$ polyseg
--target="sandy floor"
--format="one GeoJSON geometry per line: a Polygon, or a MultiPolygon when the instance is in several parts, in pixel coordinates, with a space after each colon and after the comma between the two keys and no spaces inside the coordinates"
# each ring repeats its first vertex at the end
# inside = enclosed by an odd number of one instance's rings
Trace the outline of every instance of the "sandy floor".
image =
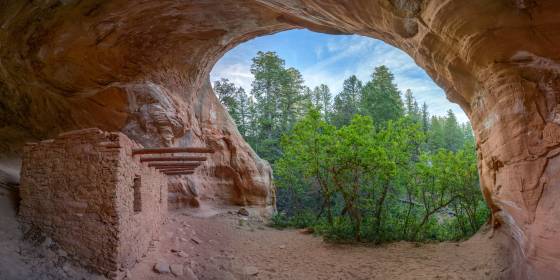
{"type": "Polygon", "coordinates": [[[353,245],[336,245],[323,242],[322,239],[293,230],[278,230],[263,226],[259,219],[242,217],[236,214],[235,209],[225,210],[206,209],[197,211],[188,210],[172,213],[165,227],[167,234],[159,243],[159,250],[150,255],[138,265],[132,273],[133,279],[178,279],[171,276],[163,277],[150,271],[156,261],[164,261],[170,264],[180,264],[192,269],[199,279],[504,279],[505,265],[502,260],[504,250],[489,240],[488,235],[481,234],[466,242],[460,243],[419,244],[402,242],[376,247],[353,245]],[[172,253],[179,250],[185,253],[172,253]]]}
{"type": "MultiPolygon", "coordinates": [[[[265,226],[256,214],[246,217],[236,214],[237,208],[219,209],[207,207],[199,210],[184,210],[170,213],[168,221],[163,227],[163,236],[154,244],[147,256],[138,263],[132,271],[127,271],[128,279],[140,280],[161,279],[283,279],[502,279],[506,269],[501,257],[504,251],[486,235],[481,234],[466,242],[460,243],[418,244],[401,242],[378,247],[371,247],[356,245],[336,245],[323,242],[321,238],[300,233],[294,230],[277,230],[265,226]],[[183,275],[159,274],[153,271],[154,264],[159,262],[183,269],[183,275]],[[189,271],[193,272],[196,278],[189,276],[189,271]]],[[[102,279],[74,265],[74,261],[61,250],[47,240],[23,234],[16,220],[13,200],[8,192],[0,190],[0,280],[39,279],[102,279]]]]}

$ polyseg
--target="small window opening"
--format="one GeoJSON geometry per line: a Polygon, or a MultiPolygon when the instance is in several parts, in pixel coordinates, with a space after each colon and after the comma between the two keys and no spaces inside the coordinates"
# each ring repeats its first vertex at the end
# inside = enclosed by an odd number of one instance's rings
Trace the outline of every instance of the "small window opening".
{"type": "Polygon", "coordinates": [[[133,192],[134,192],[133,196],[134,196],[133,204],[134,212],[139,213],[142,209],[141,189],[141,180],[139,176],[136,176],[134,179],[133,192]]]}

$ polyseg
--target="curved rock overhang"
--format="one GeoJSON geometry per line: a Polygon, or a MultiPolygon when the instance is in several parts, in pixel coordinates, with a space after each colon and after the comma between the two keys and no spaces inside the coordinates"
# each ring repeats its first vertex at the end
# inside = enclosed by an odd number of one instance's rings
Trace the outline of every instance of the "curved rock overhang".
{"type": "Polygon", "coordinates": [[[4,158],[17,157],[24,141],[48,138],[67,130],[88,127],[122,131],[146,146],[204,144],[219,150],[196,180],[202,187],[223,186],[229,200],[239,204],[273,205],[274,192],[270,167],[255,154],[240,136],[232,122],[213,94],[209,82],[209,73],[215,62],[228,50],[242,42],[258,36],[295,28],[307,28],[314,31],[336,34],[358,34],[380,39],[405,51],[445,90],[449,99],[460,105],[470,118],[476,135],[482,191],[493,212],[493,226],[511,236],[515,278],[549,279],[560,273],[560,142],[560,2],[553,0],[347,0],[193,0],[189,1],[91,0],[11,1],[0,1],[0,149],[4,158]]]}

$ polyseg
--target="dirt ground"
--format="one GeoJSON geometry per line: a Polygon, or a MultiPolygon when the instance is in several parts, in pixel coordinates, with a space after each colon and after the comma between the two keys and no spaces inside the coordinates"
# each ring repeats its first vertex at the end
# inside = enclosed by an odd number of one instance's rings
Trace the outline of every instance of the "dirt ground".
{"type": "MultiPolygon", "coordinates": [[[[253,208],[249,217],[237,214],[238,208],[216,208],[205,206],[197,210],[187,209],[170,213],[168,220],[164,226],[160,240],[155,242],[145,257],[130,271],[122,272],[129,279],[139,280],[164,279],[214,279],[218,280],[243,279],[506,279],[507,267],[503,260],[505,249],[490,240],[489,234],[479,234],[468,241],[460,243],[449,242],[434,244],[420,244],[401,242],[376,247],[357,245],[340,245],[324,242],[321,238],[291,230],[277,230],[266,226],[253,208]],[[156,273],[153,268],[156,263],[173,266],[176,276],[172,273],[156,273]]],[[[14,205],[9,193],[0,189],[0,280],[39,279],[104,279],[76,266],[74,261],[49,240],[28,233],[24,235],[16,220],[14,205]]]]}
{"type": "Polygon", "coordinates": [[[503,260],[504,248],[489,239],[489,234],[480,234],[468,241],[460,243],[450,242],[434,244],[418,244],[407,242],[400,242],[377,247],[354,245],[341,245],[326,243],[319,237],[301,233],[295,230],[278,230],[264,226],[260,218],[238,216],[236,208],[226,209],[217,209],[207,208],[198,210],[185,210],[172,213],[165,227],[167,234],[160,242],[158,252],[149,256],[132,271],[132,279],[177,279],[170,275],[165,278],[151,271],[155,262],[162,261],[171,264],[181,264],[192,269],[199,279],[449,279],[505,279],[506,265],[503,260]],[[171,250],[183,252],[178,254],[171,250]]]}

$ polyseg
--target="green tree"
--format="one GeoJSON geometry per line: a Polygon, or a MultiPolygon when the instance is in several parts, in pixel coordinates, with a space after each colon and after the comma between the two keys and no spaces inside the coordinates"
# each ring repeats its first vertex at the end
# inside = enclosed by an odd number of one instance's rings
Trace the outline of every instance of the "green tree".
{"type": "Polygon", "coordinates": [[[403,206],[396,202],[405,196],[405,184],[409,175],[411,164],[411,160],[416,152],[416,148],[415,143],[421,143],[424,136],[418,125],[405,118],[394,121],[388,121],[384,129],[380,130],[377,135],[377,145],[382,148],[387,153],[389,161],[396,166],[393,171],[386,171],[385,176],[376,180],[378,185],[376,191],[378,199],[374,201],[375,208],[375,212],[372,228],[373,235],[370,239],[380,242],[380,241],[391,240],[399,235],[394,234],[398,232],[398,220],[402,220],[402,214],[403,206]]]}
{"type": "Polygon", "coordinates": [[[332,106],[332,95],[328,86],[324,84],[322,84],[316,87],[315,87],[312,93],[312,102],[314,107],[318,109],[326,120],[329,120],[331,114],[332,106]]]}
{"type": "Polygon", "coordinates": [[[343,89],[334,99],[333,110],[331,118],[331,123],[338,127],[349,124],[352,119],[354,115],[358,113],[360,101],[360,95],[363,87],[361,81],[354,75],[352,75],[343,82],[343,89]]]}
{"type": "Polygon", "coordinates": [[[254,76],[251,93],[256,99],[259,108],[257,117],[260,137],[269,140],[280,135],[275,135],[278,125],[278,93],[282,90],[283,76],[285,75],[284,62],[275,52],[258,52],[256,57],[252,59],[251,72],[254,76]]]}
{"type": "Polygon", "coordinates": [[[296,104],[297,110],[297,115],[301,118],[309,113],[309,110],[314,108],[313,101],[313,90],[306,86],[304,86],[302,91],[302,95],[299,102],[296,104]]]}
{"type": "Polygon", "coordinates": [[[298,104],[304,100],[304,82],[300,72],[294,68],[289,68],[284,71],[282,78],[281,90],[278,95],[279,114],[281,121],[279,129],[280,132],[285,132],[291,129],[300,116],[298,113],[298,104]]]}
{"type": "Polygon", "coordinates": [[[248,109],[249,103],[249,98],[242,87],[238,87],[227,79],[223,78],[214,82],[214,90],[217,95],[220,102],[222,103],[237,126],[240,133],[245,137],[247,136],[247,132],[249,113],[248,109]]]}
{"type": "Polygon", "coordinates": [[[275,52],[258,52],[251,67],[251,73],[255,76],[252,85],[251,95],[255,97],[256,103],[256,132],[254,140],[251,144],[257,153],[269,161],[274,162],[281,154],[279,140],[282,134],[291,129],[291,128],[300,116],[301,107],[300,104],[305,101],[303,80],[299,71],[294,68],[285,68],[285,62],[275,52]]]}
{"type": "Polygon", "coordinates": [[[405,105],[406,115],[410,117],[412,120],[417,121],[421,121],[421,113],[416,100],[413,96],[411,89],[407,89],[405,93],[405,105]]]}
{"type": "Polygon", "coordinates": [[[386,66],[383,65],[376,68],[372,76],[372,80],[366,84],[362,91],[361,97],[360,110],[361,114],[369,116],[377,123],[382,126],[390,120],[396,120],[403,116],[404,111],[403,107],[403,103],[396,85],[394,82],[394,76],[386,66]]]}
{"type": "Polygon", "coordinates": [[[463,131],[464,136],[464,140],[465,144],[472,143],[474,143],[475,142],[474,135],[471,124],[469,122],[461,124],[461,127],[463,131]]]}
{"type": "Polygon", "coordinates": [[[446,145],[444,131],[445,118],[440,117],[436,116],[432,116],[430,122],[428,134],[428,149],[433,153],[437,152],[440,149],[445,149],[446,145]]]}
{"type": "Polygon", "coordinates": [[[237,92],[238,115],[238,119],[239,120],[235,121],[239,131],[245,139],[248,135],[249,126],[250,118],[250,97],[246,94],[244,89],[240,87],[237,92]]]}
{"type": "MultiPolygon", "coordinates": [[[[387,181],[395,170],[395,164],[389,160],[387,151],[378,145],[372,120],[366,116],[355,115],[350,124],[339,129],[336,134],[337,138],[334,145],[328,148],[328,154],[332,155],[330,158],[330,172],[335,190],[342,198],[344,202],[343,212],[348,214],[352,222],[355,241],[361,241],[362,237],[362,212],[368,207],[363,204],[371,205],[371,201],[362,198],[364,192],[368,189],[363,187],[368,186],[371,188],[375,188],[370,182],[374,177],[381,181],[387,181]]],[[[382,211],[378,209],[377,216],[382,211]]],[[[379,203],[383,204],[383,200],[379,203]]]]}
{"type": "Polygon", "coordinates": [[[245,132],[245,138],[250,145],[251,145],[255,150],[258,142],[258,136],[260,135],[258,122],[259,122],[257,105],[251,96],[248,96],[247,109],[247,117],[246,121],[247,125],[245,132]]]}
{"type": "MultiPolygon", "coordinates": [[[[332,224],[333,220],[332,205],[332,189],[328,175],[328,160],[330,157],[326,148],[332,145],[334,140],[334,128],[323,120],[319,112],[315,109],[311,109],[307,115],[299,121],[291,132],[283,136],[282,141],[283,157],[278,160],[275,165],[276,179],[276,183],[280,189],[287,189],[295,202],[305,193],[313,192],[314,187],[322,200],[317,216],[321,216],[326,211],[329,223],[332,224]]],[[[297,211],[301,210],[302,205],[296,204],[297,211]]]]}
{"type": "Polygon", "coordinates": [[[244,90],[241,88],[237,88],[235,84],[229,81],[228,79],[223,78],[214,82],[214,91],[218,97],[219,100],[224,106],[228,111],[234,120],[236,120],[238,116],[238,109],[239,105],[237,96],[239,91],[244,90]]]}
{"type": "Polygon", "coordinates": [[[421,114],[422,128],[425,134],[427,134],[430,127],[430,123],[429,122],[430,118],[428,110],[428,105],[424,102],[422,106],[421,114]]]}
{"type": "Polygon", "coordinates": [[[447,115],[444,120],[444,124],[443,128],[445,148],[448,150],[455,152],[459,150],[464,144],[464,137],[465,135],[463,130],[459,124],[455,115],[451,109],[447,110],[447,115]]]}
{"type": "Polygon", "coordinates": [[[455,152],[441,149],[434,154],[424,154],[421,161],[418,165],[416,196],[419,202],[419,216],[410,239],[458,239],[475,233],[478,229],[488,218],[488,210],[484,203],[479,189],[476,162],[476,155],[472,143],[455,152]],[[446,227],[445,231],[441,230],[446,227]]]}

